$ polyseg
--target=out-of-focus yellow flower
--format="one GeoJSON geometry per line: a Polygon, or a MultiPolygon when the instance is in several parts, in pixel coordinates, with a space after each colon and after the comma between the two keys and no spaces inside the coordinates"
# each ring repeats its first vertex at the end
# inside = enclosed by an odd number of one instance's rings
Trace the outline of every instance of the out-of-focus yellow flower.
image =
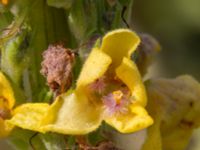
{"type": "Polygon", "coordinates": [[[6,120],[10,118],[12,114],[12,109],[14,105],[15,101],[14,95],[11,87],[9,82],[3,74],[4,73],[0,72],[0,137],[4,137],[7,136],[10,132],[12,128],[12,125],[7,124],[6,121],[6,120]]]}
{"type": "Polygon", "coordinates": [[[142,149],[143,150],[184,150],[188,145],[190,141],[193,131],[200,126],[200,117],[199,119],[200,111],[200,83],[191,76],[189,75],[182,75],[174,79],[168,79],[162,78],[152,79],[148,81],[146,86],[149,100],[147,107],[147,109],[155,121],[153,125],[147,129],[147,137],[142,149]]]}
{"type": "Polygon", "coordinates": [[[132,31],[125,29],[120,29],[107,33],[103,38],[101,47],[93,48],[83,67],[78,80],[76,89],[74,91],[70,91],[56,98],[55,102],[48,108],[50,106],[41,106],[45,104],[27,104],[22,109],[21,105],[18,109],[19,112],[23,112],[24,109],[30,110],[26,114],[22,113],[16,113],[16,114],[9,122],[20,127],[37,131],[42,132],[50,131],[65,134],[86,134],[98,128],[103,120],[118,130],[123,133],[130,133],[147,127],[153,123],[153,121],[144,108],[146,104],[146,94],[144,86],[137,68],[130,58],[132,53],[134,52],[140,41],[139,37],[132,31]],[[46,110],[44,117],[42,117],[46,110]]]}
{"type": "Polygon", "coordinates": [[[8,3],[8,0],[1,0],[0,2],[5,5],[9,4],[8,3]]]}
{"type": "Polygon", "coordinates": [[[26,127],[31,127],[33,123],[35,128],[37,128],[38,131],[39,129],[39,124],[37,127],[37,123],[40,122],[43,115],[47,110],[49,107],[49,105],[47,104],[31,104],[31,108],[29,108],[29,104],[25,104],[20,106],[15,109],[13,109],[15,102],[14,94],[11,86],[9,82],[3,74],[4,73],[0,72],[0,138],[2,138],[8,136],[14,126],[10,122],[10,120],[12,117],[14,122],[16,118],[18,122],[20,122],[25,121],[26,127]],[[26,120],[23,120],[24,116],[26,116],[26,120]],[[30,123],[29,122],[29,116],[31,120],[30,123]],[[29,109],[31,110],[29,113],[29,109]],[[34,121],[36,122],[31,122],[32,121],[34,121]]]}

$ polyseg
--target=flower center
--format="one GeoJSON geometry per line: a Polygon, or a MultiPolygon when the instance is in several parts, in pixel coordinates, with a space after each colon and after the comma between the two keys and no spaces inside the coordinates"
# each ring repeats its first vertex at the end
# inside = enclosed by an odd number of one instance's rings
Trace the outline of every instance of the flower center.
{"type": "Polygon", "coordinates": [[[93,101],[100,102],[99,99],[102,102],[105,109],[105,111],[107,115],[122,114],[126,113],[129,111],[129,107],[128,107],[131,102],[131,97],[130,92],[128,88],[122,81],[115,77],[113,79],[113,77],[109,75],[105,75],[100,78],[99,78],[92,83],[88,85],[88,89],[89,99],[90,97],[93,101]]]}
{"type": "Polygon", "coordinates": [[[123,94],[121,90],[117,90],[117,91],[112,92],[114,99],[116,103],[116,104],[120,104],[121,100],[123,96],[123,94]]]}

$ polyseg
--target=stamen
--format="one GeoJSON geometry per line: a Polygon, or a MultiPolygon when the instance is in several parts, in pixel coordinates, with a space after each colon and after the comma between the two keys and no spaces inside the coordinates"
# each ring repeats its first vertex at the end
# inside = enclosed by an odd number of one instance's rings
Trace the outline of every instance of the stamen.
{"type": "Polygon", "coordinates": [[[123,94],[122,91],[118,90],[119,91],[115,91],[112,93],[115,101],[116,101],[116,104],[120,104],[120,102],[122,98],[123,94]]]}
{"type": "Polygon", "coordinates": [[[103,103],[105,109],[105,113],[108,115],[124,114],[128,112],[129,110],[128,105],[133,102],[132,101],[130,91],[126,85],[121,82],[121,80],[116,77],[114,77],[114,78],[107,74],[102,77],[97,79],[92,83],[88,85],[88,91],[90,95],[91,98],[92,96],[94,101],[94,97],[97,100],[101,99],[103,103]]]}
{"type": "Polygon", "coordinates": [[[119,114],[123,114],[128,112],[128,104],[132,103],[131,102],[129,98],[129,95],[125,95],[129,92],[125,92],[125,94],[122,90],[119,90],[115,91],[111,93],[110,93],[102,98],[104,106],[105,106],[105,111],[108,115],[119,114]]]}

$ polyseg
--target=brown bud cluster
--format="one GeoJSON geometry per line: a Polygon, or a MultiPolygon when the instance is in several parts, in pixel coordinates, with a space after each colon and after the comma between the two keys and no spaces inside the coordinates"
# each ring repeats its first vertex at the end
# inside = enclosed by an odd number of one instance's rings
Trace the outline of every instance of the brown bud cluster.
{"type": "Polygon", "coordinates": [[[47,80],[47,83],[51,90],[57,95],[58,95],[64,92],[70,88],[72,81],[72,69],[75,58],[75,54],[69,49],[64,48],[62,45],[50,45],[47,50],[44,51],[43,56],[43,60],[41,64],[42,68],[40,72],[41,72],[41,74],[45,76],[47,80]]]}

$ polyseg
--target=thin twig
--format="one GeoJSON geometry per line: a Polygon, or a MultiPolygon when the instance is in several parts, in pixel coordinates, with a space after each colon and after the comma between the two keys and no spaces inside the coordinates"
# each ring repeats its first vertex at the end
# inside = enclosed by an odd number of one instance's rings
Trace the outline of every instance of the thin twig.
{"type": "Polygon", "coordinates": [[[33,134],[29,139],[29,143],[32,149],[35,150],[36,150],[32,142],[33,138],[34,138],[40,133],[37,132],[33,134]]]}
{"type": "Polygon", "coordinates": [[[126,20],[124,16],[127,9],[127,6],[123,6],[122,13],[121,12],[121,17],[123,21],[127,27],[127,28],[131,28],[130,27],[126,20]]]}

